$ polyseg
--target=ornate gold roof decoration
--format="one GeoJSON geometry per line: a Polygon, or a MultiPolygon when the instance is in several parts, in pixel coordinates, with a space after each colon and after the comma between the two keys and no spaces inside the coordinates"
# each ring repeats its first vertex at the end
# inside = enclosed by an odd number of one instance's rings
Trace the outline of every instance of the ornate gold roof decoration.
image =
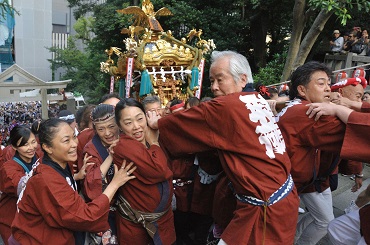
{"type": "Polygon", "coordinates": [[[133,80],[133,86],[140,85],[140,93],[127,95],[125,97],[134,96],[138,99],[147,94],[157,94],[161,99],[163,104],[175,97],[185,99],[189,96],[194,96],[194,92],[199,89],[198,84],[199,67],[204,54],[216,48],[212,40],[201,40],[202,30],[192,29],[187,35],[179,40],[175,38],[170,30],[164,32],[162,27],[156,18],[158,16],[167,16],[172,15],[171,11],[164,7],[155,12],[154,7],[150,0],[142,0],[142,7],[132,6],[116,11],[122,14],[133,14],[133,24],[127,28],[122,28],[121,33],[129,36],[123,40],[125,47],[125,51],[121,51],[121,49],[116,47],[112,47],[106,50],[108,57],[107,62],[101,62],[101,71],[115,76],[116,80],[120,79],[133,80]],[[182,84],[187,84],[186,94],[182,93],[181,88],[182,84]],[[197,40],[195,48],[187,43],[187,41],[197,40]],[[113,55],[117,56],[117,65],[112,58],[113,55]],[[133,72],[127,68],[131,66],[132,61],[133,72]]]}

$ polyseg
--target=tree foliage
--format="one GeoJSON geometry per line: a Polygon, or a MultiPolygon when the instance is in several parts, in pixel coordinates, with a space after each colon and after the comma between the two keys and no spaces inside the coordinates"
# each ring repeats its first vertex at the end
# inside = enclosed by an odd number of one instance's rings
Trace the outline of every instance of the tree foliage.
{"type": "Polygon", "coordinates": [[[345,25],[352,15],[354,9],[366,11],[370,11],[370,2],[365,0],[347,0],[343,1],[325,0],[295,0],[293,12],[293,24],[290,44],[287,58],[281,79],[282,82],[288,79],[293,70],[304,63],[312,50],[312,48],[329,20],[333,14],[335,15],[342,25],[345,25]]]}
{"type": "Polygon", "coordinates": [[[19,15],[19,12],[15,9],[13,7],[8,1],[4,1],[4,0],[0,2],[0,16],[5,17],[7,13],[11,13],[12,16],[15,13],[19,15]]]}
{"type": "Polygon", "coordinates": [[[260,71],[254,75],[254,81],[256,84],[260,83],[265,85],[269,85],[277,83],[279,83],[280,79],[279,78],[279,74],[281,74],[283,70],[285,61],[286,59],[287,52],[283,52],[282,54],[278,54],[278,53],[274,54],[273,59],[264,67],[258,70],[260,71]]]}
{"type": "MultiPolygon", "coordinates": [[[[325,0],[230,0],[151,0],[156,10],[165,6],[173,12],[173,16],[158,18],[164,30],[171,30],[176,38],[181,38],[194,28],[203,30],[202,39],[214,39],[218,50],[234,50],[246,55],[250,62],[253,72],[258,80],[266,84],[274,83],[280,79],[285,81],[293,69],[305,62],[307,58],[317,57],[317,53],[324,52],[333,29],[340,29],[344,24],[361,26],[365,23],[369,23],[368,19],[363,13],[369,11],[370,2],[363,0],[347,0],[343,1],[325,0]],[[356,22],[359,18],[365,18],[360,22],[356,22]],[[266,43],[266,36],[269,37],[266,43]],[[284,69],[280,68],[285,64],[284,69]]],[[[120,15],[115,11],[142,1],[107,0],[105,4],[100,5],[93,0],[88,1],[80,0],[68,0],[70,5],[74,10],[75,17],[80,19],[75,27],[78,34],[73,40],[79,39],[84,41],[86,47],[82,55],[73,45],[69,45],[68,50],[62,51],[60,57],[66,60],[60,60],[58,65],[66,66],[67,71],[62,78],[78,80],[70,85],[75,88],[79,87],[84,94],[88,93],[97,95],[105,93],[109,90],[109,77],[99,71],[101,61],[106,61],[104,50],[110,47],[118,47],[125,49],[122,40],[127,37],[119,33],[121,29],[128,26],[132,23],[131,16],[120,15]],[[93,16],[89,19],[84,17],[88,11],[93,16]],[[76,53],[75,57],[62,52],[76,53]]],[[[205,74],[204,88],[208,88],[207,74],[205,74]]]]}

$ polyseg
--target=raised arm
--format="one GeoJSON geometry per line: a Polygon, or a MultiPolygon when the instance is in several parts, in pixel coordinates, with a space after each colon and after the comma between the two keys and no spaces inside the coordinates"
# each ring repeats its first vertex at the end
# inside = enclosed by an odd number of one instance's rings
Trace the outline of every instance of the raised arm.
{"type": "Polygon", "coordinates": [[[309,107],[306,113],[309,117],[309,118],[313,118],[314,117],[316,122],[321,116],[327,115],[336,116],[344,123],[347,124],[349,116],[353,110],[343,106],[330,103],[312,103],[307,105],[309,107]]]}

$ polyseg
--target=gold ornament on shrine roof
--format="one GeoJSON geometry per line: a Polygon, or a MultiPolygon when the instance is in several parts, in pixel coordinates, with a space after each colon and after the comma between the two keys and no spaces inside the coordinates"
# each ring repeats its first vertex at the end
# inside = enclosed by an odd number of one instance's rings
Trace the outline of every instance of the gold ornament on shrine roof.
{"type": "Polygon", "coordinates": [[[165,32],[156,17],[161,16],[168,16],[172,15],[171,11],[165,7],[160,8],[158,11],[154,11],[154,7],[150,0],[142,0],[142,7],[132,6],[116,11],[121,14],[128,14],[133,15],[133,24],[127,28],[121,29],[121,33],[129,36],[122,41],[125,43],[125,51],[121,51],[121,49],[116,47],[112,47],[106,50],[108,57],[107,62],[101,62],[101,71],[113,75],[116,80],[126,78],[126,83],[131,81],[130,87],[132,86],[136,88],[134,93],[126,91],[126,97],[133,97],[139,99],[148,94],[155,94],[159,96],[163,104],[164,104],[176,97],[184,100],[191,96],[200,96],[199,92],[204,64],[203,55],[216,48],[212,40],[204,40],[201,38],[202,30],[192,29],[187,35],[179,40],[175,38],[170,30],[165,32]],[[186,83],[186,93],[181,92],[181,86],[186,83]],[[187,44],[196,38],[195,47],[187,44]],[[117,63],[115,66],[112,56],[117,56],[117,63]],[[132,74],[128,69],[132,64],[133,70],[132,74]],[[140,94],[139,92],[138,85],[140,86],[140,94]]]}

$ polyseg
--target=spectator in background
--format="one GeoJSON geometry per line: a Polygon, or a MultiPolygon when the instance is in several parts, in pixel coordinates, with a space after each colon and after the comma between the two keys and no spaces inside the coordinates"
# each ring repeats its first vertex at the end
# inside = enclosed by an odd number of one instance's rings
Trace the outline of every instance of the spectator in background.
{"type": "Polygon", "coordinates": [[[352,43],[351,50],[351,52],[356,53],[359,55],[366,55],[367,51],[367,47],[369,43],[368,33],[366,29],[361,32],[359,32],[352,43]]]}
{"type": "Polygon", "coordinates": [[[344,41],[343,37],[340,36],[340,34],[339,30],[334,30],[333,35],[334,36],[332,40],[330,42],[330,48],[332,53],[339,53],[341,52],[343,47],[344,41]]]}
{"type": "Polygon", "coordinates": [[[342,52],[346,53],[350,51],[351,51],[352,43],[353,43],[355,39],[355,34],[354,36],[353,32],[349,33],[348,36],[347,41],[345,38],[344,41],[343,48],[342,52]]]}
{"type": "Polygon", "coordinates": [[[356,37],[360,37],[362,35],[360,33],[362,32],[361,27],[353,27],[352,30],[354,34],[356,37]]]}

